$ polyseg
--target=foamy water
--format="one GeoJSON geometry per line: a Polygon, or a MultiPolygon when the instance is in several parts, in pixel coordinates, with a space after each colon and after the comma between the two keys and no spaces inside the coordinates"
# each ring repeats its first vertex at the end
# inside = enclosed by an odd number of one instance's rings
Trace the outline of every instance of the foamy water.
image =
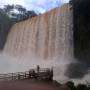
{"type": "Polygon", "coordinates": [[[69,4],[64,4],[62,7],[56,8],[53,10],[42,15],[35,17],[30,20],[29,19],[25,21],[21,22],[18,23],[13,26],[10,33],[9,33],[8,37],[4,50],[4,52],[10,55],[11,56],[15,57],[19,57],[19,58],[25,55],[27,55],[31,57],[33,56],[34,57],[39,58],[43,60],[51,60],[55,59],[55,60],[59,58],[60,59],[71,59],[69,58],[73,57],[73,49],[72,51],[73,45],[73,39],[72,22],[72,10],[71,12],[69,4]]]}
{"type": "Polygon", "coordinates": [[[47,61],[41,60],[37,58],[32,57],[31,59],[29,56],[26,56],[26,59],[25,56],[21,58],[14,58],[10,56],[8,56],[8,55],[4,53],[5,54],[0,54],[0,72],[1,74],[4,73],[21,72],[27,71],[32,68],[36,68],[37,65],[40,65],[41,68],[52,68],[53,66],[54,74],[54,79],[57,80],[55,79],[62,80],[66,78],[64,75],[65,70],[67,65],[67,64],[71,63],[69,61],[61,60],[51,60],[47,61]]]}
{"type": "MultiPolygon", "coordinates": [[[[73,42],[72,17],[72,11],[70,8],[69,4],[64,4],[62,7],[58,8],[55,9],[51,11],[37,17],[35,17],[30,20],[29,19],[25,21],[16,24],[12,27],[11,31],[8,36],[6,44],[4,49],[0,54],[0,73],[20,72],[26,71],[30,69],[31,68],[36,68],[37,65],[40,65],[41,68],[49,68],[53,67],[54,71],[54,78],[52,79],[62,82],[70,80],[69,78],[64,75],[65,72],[68,65],[69,64],[72,62],[74,62],[73,53],[73,42]]],[[[83,80],[83,81],[88,80],[89,75],[87,75],[83,80]]],[[[76,82],[76,81],[78,82],[81,80],[76,80],[72,79],[76,82]]]]}
{"type": "Polygon", "coordinates": [[[47,61],[43,61],[37,58],[29,58],[27,55],[27,58],[23,57],[21,58],[23,59],[19,58],[14,58],[6,54],[0,54],[0,73],[2,74],[7,73],[22,72],[30,70],[28,69],[36,68],[37,65],[40,65],[41,68],[49,68],[53,67],[54,72],[54,76],[53,79],[56,80],[61,83],[66,83],[64,82],[70,81],[70,80],[75,82],[75,86],[76,85],[79,83],[85,83],[85,85],[88,81],[90,84],[90,74],[87,74],[84,78],[80,79],[71,79],[65,76],[64,74],[68,64],[72,62],[73,61],[63,60],[55,60],[57,61],[53,60],[50,60],[46,62],[47,61]]]}
{"type": "Polygon", "coordinates": [[[16,72],[21,71],[25,71],[30,69],[31,68],[36,68],[37,65],[40,65],[41,68],[47,67],[51,68],[52,66],[54,70],[54,79],[61,79],[61,80],[66,78],[64,75],[65,69],[66,71],[66,66],[72,61],[73,55],[73,40],[72,21],[72,12],[70,9],[70,8],[69,4],[64,4],[64,5],[51,11],[37,17],[35,17],[30,20],[29,19],[25,21],[17,23],[12,27],[11,31],[8,36],[6,44],[4,49],[0,55],[1,67],[0,73],[16,72]]]}

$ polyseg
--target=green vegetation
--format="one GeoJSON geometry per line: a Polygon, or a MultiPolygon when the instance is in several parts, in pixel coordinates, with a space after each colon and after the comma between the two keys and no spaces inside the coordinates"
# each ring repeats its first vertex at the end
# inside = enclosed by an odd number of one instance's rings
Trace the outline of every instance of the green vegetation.
{"type": "Polygon", "coordinates": [[[31,18],[38,15],[33,11],[30,11],[26,10],[23,6],[19,5],[5,5],[4,8],[0,8],[0,49],[1,51],[4,47],[7,37],[8,33],[9,33],[10,29],[14,23],[24,20],[29,19],[27,18],[31,18]]]}
{"type": "Polygon", "coordinates": [[[27,9],[20,5],[5,5],[4,8],[3,7],[0,11],[3,11],[12,21],[16,22],[30,18],[35,17],[33,16],[37,16],[37,15],[34,11],[30,11],[26,10],[27,9]]]}
{"type": "Polygon", "coordinates": [[[1,9],[0,10],[0,49],[3,49],[4,47],[4,43],[5,45],[6,38],[13,23],[12,22],[8,15],[1,9]]]}
{"type": "Polygon", "coordinates": [[[73,82],[69,81],[65,84],[70,90],[90,90],[90,84],[78,84],[76,87],[73,82]]]}
{"type": "Polygon", "coordinates": [[[63,87],[61,86],[66,87],[68,88],[64,90],[90,90],[90,84],[86,82],[86,84],[79,84],[75,85],[74,82],[70,81],[67,82],[63,84],[58,83],[57,81],[53,81],[53,84],[57,86],[58,87],[63,87]]]}

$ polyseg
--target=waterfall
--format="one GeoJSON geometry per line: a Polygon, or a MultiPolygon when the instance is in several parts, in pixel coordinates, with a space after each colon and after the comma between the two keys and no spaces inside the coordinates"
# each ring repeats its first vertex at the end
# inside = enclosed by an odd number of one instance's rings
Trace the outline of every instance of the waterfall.
{"type": "Polygon", "coordinates": [[[72,27],[72,12],[71,12],[69,4],[64,4],[63,6],[59,8],[55,8],[55,9],[48,12],[39,16],[35,17],[31,18],[33,19],[28,19],[28,20],[17,23],[13,26],[7,40],[4,51],[5,52],[15,57],[21,57],[26,54],[27,55],[34,56],[32,57],[37,57],[44,60],[50,59],[48,60],[59,58],[63,59],[64,58],[70,59],[72,52],[72,34],[73,36],[72,27]]]}
{"type": "MultiPolygon", "coordinates": [[[[12,27],[7,39],[4,50],[2,51],[0,51],[0,69],[1,67],[0,73],[13,72],[29,70],[27,69],[36,67],[36,65],[40,65],[40,67],[53,67],[54,73],[54,77],[52,78],[60,82],[65,80],[65,82],[69,80],[74,80],[77,84],[78,82],[82,83],[90,80],[90,74],[86,74],[84,78],[81,79],[81,78],[77,80],[78,79],[71,79],[64,75],[67,73],[67,67],[72,65],[73,67],[73,63],[77,64],[78,63],[74,61],[76,61],[73,54],[73,15],[71,6],[69,4],[65,4],[60,7],[54,9],[36,17],[34,17],[31,19],[30,19],[17,23],[12,27]],[[3,71],[2,69],[3,67],[3,71]]],[[[68,73],[72,71],[70,71],[71,66],[68,73]]],[[[82,67],[86,67],[84,66],[79,66],[82,67]]],[[[78,65],[82,65],[84,64],[80,64],[78,65]]],[[[72,68],[71,70],[73,70],[72,68]]],[[[77,68],[78,70],[78,67],[77,68]]],[[[75,69],[76,71],[76,68],[75,69]]]]}
{"type": "MultiPolygon", "coordinates": [[[[22,70],[20,71],[26,70],[37,65],[39,65],[42,67],[54,67],[54,79],[56,80],[60,80],[64,79],[64,74],[66,67],[67,69],[67,64],[71,62],[73,57],[73,34],[72,25],[73,27],[72,18],[72,12],[71,8],[69,4],[65,4],[60,7],[54,9],[36,17],[34,17],[31,19],[30,19],[17,23],[12,27],[7,39],[7,41],[4,48],[3,53],[7,55],[7,58],[9,55],[9,59],[11,57],[10,61],[14,60],[13,61],[13,67],[20,67],[16,70],[22,70]]],[[[10,71],[11,68],[7,69],[10,71]]],[[[3,56],[5,56],[4,54],[3,56]]],[[[66,81],[66,78],[65,79],[66,81]]]]}

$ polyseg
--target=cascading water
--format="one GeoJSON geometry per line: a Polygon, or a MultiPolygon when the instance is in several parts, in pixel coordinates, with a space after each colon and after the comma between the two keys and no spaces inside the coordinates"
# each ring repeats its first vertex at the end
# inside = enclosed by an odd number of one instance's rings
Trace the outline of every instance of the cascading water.
{"type": "Polygon", "coordinates": [[[69,4],[65,4],[59,8],[55,8],[55,9],[50,11],[46,13],[28,20],[17,23],[13,26],[8,36],[7,41],[5,47],[3,51],[4,54],[9,55],[9,57],[12,57],[13,62],[15,62],[17,65],[18,67],[18,63],[21,63],[18,69],[19,70],[23,70],[27,68],[28,69],[37,65],[39,65],[43,67],[49,67],[53,66],[54,68],[54,79],[58,79],[59,80],[58,78],[63,79],[65,69],[67,64],[70,63],[73,57],[73,41],[72,18],[72,11],[69,4]],[[17,61],[14,61],[15,59],[17,61]],[[24,67],[26,68],[23,68],[24,67]]]}
{"type": "Polygon", "coordinates": [[[37,17],[35,17],[30,20],[28,20],[15,24],[12,28],[7,40],[7,42],[5,46],[4,52],[6,52],[11,55],[19,57],[25,55],[25,54],[29,54],[30,56],[34,55],[33,56],[43,59],[47,59],[62,58],[69,58],[72,53],[72,22],[70,6],[67,4],[66,4],[59,8],[57,8],[51,11],[37,17]]]}

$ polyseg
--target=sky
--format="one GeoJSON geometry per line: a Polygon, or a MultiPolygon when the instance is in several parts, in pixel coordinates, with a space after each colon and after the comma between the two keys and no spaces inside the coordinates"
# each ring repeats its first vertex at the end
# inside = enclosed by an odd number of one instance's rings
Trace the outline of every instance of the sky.
{"type": "Polygon", "coordinates": [[[19,4],[23,6],[29,10],[32,10],[37,11],[43,13],[51,9],[61,5],[64,3],[66,3],[70,1],[68,0],[0,0],[0,7],[3,7],[3,5],[12,4],[19,4]]]}

